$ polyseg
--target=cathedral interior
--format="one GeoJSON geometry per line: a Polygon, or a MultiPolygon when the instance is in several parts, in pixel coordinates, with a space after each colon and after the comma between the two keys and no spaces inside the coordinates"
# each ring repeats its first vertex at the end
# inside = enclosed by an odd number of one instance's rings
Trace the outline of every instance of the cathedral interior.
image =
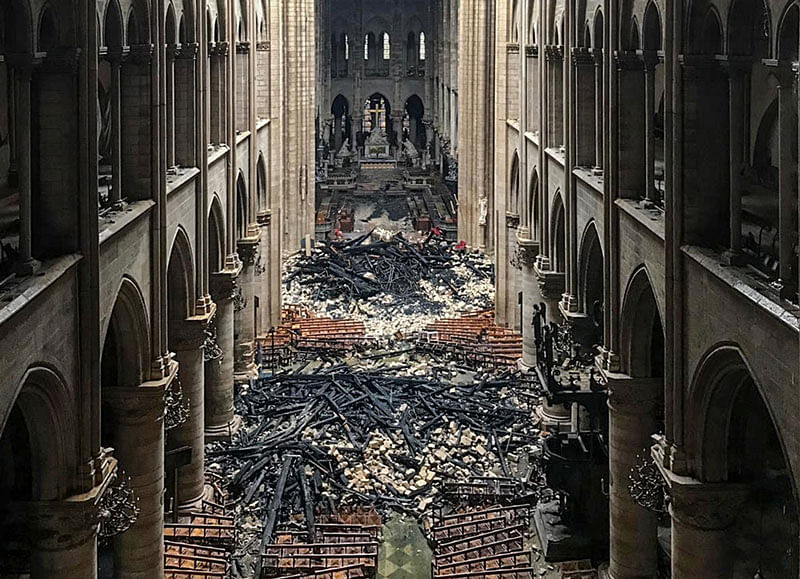
{"type": "Polygon", "coordinates": [[[799,185],[800,3],[796,0],[187,0],[0,0],[0,577],[18,579],[383,578],[396,579],[800,579],[800,382],[799,185]]]}

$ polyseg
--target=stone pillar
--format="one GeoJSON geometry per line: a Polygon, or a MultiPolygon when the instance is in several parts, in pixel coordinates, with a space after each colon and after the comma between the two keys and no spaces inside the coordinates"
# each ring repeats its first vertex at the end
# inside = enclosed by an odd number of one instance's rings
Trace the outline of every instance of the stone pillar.
{"type": "Polygon", "coordinates": [[[258,372],[254,362],[255,346],[255,297],[261,294],[257,291],[256,276],[256,270],[260,265],[259,245],[261,232],[257,224],[250,224],[245,238],[240,240],[237,245],[238,253],[242,261],[242,271],[237,279],[243,300],[235,308],[235,322],[234,335],[236,339],[234,345],[234,378],[236,382],[248,382],[257,377],[258,372]]]}
{"type": "Polygon", "coordinates": [[[647,52],[644,58],[644,83],[645,87],[644,102],[645,151],[645,193],[646,199],[654,203],[660,200],[655,188],[655,131],[654,124],[655,102],[655,68],[659,59],[655,53],[647,52]]]}
{"type": "Polygon", "coordinates": [[[629,476],[637,455],[647,454],[652,443],[651,435],[655,433],[655,405],[661,394],[662,385],[660,379],[635,379],[621,375],[607,375],[609,418],[609,485],[610,541],[609,576],[613,579],[638,579],[655,577],[657,570],[657,520],[655,514],[636,504],[629,493],[629,476]]]}
{"type": "MultiPolygon", "coordinates": [[[[31,561],[31,577],[38,579],[91,579],[97,577],[97,527],[86,515],[65,502],[41,504],[42,509],[48,511],[45,515],[49,523],[45,525],[37,521],[36,535],[44,537],[34,545],[31,561]]],[[[89,508],[86,504],[80,506],[89,508]]]]}
{"type": "Polygon", "coordinates": [[[595,101],[594,105],[595,109],[595,159],[594,170],[595,174],[601,174],[603,169],[603,148],[604,140],[603,117],[604,113],[603,102],[603,56],[602,49],[594,49],[593,53],[595,66],[594,76],[595,88],[595,101]]]}
{"type": "Polygon", "coordinates": [[[31,80],[32,70],[31,66],[15,67],[16,93],[16,132],[19,190],[19,261],[17,265],[17,272],[21,275],[31,275],[39,268],[39,262],[32,257],[32,165],[31,80]]]}
{"type": "Polygon", "coordinates": [[[729,192],[730,232],[728,253],[730,262],[735,262],[741,255],[741,199],[743,180],[742,172],[745,158],[744,135],[744,72],[733,68],[729,73],[729,121],[730,125],[729,140],[729,192]]]}
{"type": "Polygon", "coordinates": [[[205,415],[204,392],[204,354],[205,330],[216,309],[212,303],[209,313],[199,316],[194,316],[182,322],[175,322],[174,335],[170,336],[170,348],[175,351],[175,357],[179,365],[178,376],[184,397],[189,402],[189,414],[186,421],[170,430],[167,436],[167,449],[171,450],[186,446],[191,447],[191,459],[189,464],[179,467],[177,475],[178,512],[188,512],[198,510],[204,491],[204,435],[205,415]]]}
{"type": "Polygon", "coordinates": [[[176,94],[175,89],[175,61],[180,51],[178,46],[174,45],[168,45],[166,52],[166,103],[167,107],[166,111],[167,127],[166,125],[167,153],[166,165],[168,168],[175,166],[175,140],[176,136],[175,107],[176,94]]]}
{"type": "Polygon", "coordinates": [[[517,283],[520,273],[517,262],[515,264],[515,257],[517,245],[517,232],[520,220],[519,214],[507,212],[505,221],[506,229],[506,240],[507,262],[505,267],[506,277],[506,281],[504,291],[506,296],[505,303],[506,308],[505,317],[505,321],[507,326],[512,329],[519,329],[520,321],[518,311],[518,290],[517,283]]]}
{"type": "Polygon", "coordinates": [[[116,456],[130,478],[130,486],[139,500],[140,516],[131,528],[114,539],[114,560],[116,576],[133,579],[150,579],[163,576],[164,472],[164,402],[165,390],[177,374],[177,365],[171,362],[168,375],[161,380],[148,382],[134,388],[104,388],[102,395],[111,415],[109,419],[114,429],[113,438],[116,456]]]}
{"type": "Polygon", "coordinates": [[[796,292],[796,281],[793,277],[792,268],[794,264],[793,235],[796,230],[797,215],[794,206],[797,196],[793,179],[797,167],[792,158],[792,148],[798,145],[792,138],[794,130],[792,123],[796,115],[797,103],[792,96],[792,86],[794,74],[790,71],[783,71],[779,76],[778,99],[779,157],[779,275],[781,286],[781,297],[790,297],[796,292]]]}
{"type": "Polygon", "coordinates": [[[235,429],[236,424],[233,405],[234,391],[234,281],[240,269],[211,273],[211,295],[217,307],[215,319],[216,341],[222,354],[220,359],[209,360],[206,364],[205,385],[205,440],[211,440],[229,437],[235,429]]]}
{"type": "Polygon", "coordinates": [[[698,577],[732,578],[734,560],[733,551],[735,547],[730,530],[747,495],[747,488],[743,485],[720,483],[701,483],[692,479],[671,475],[670,481],[672,529],[671,538],[672,579],[694,579],[698,577]]]}
{"type": "Polygon", "coordinates": [[[536,349],[532,324],[533,308],[537,301],[539,290],[534,266],[539,247],[538,242],[528,239],[519,239],[520,262],[521,268],[521,281],[523,297],[522,312],[522,353],[521,364],[524,370],[532,368],[536,362],[536,349]]]}
{"type": "Polygon", "coordinates": [[[121,54],[109,55],[111,67],[110,97],[111,101],[111,137],[112,159],[112,185],[111,200],[114,204],[122,199],[122,149],[121,110],[122,106],[121,95],[121,54]]]}

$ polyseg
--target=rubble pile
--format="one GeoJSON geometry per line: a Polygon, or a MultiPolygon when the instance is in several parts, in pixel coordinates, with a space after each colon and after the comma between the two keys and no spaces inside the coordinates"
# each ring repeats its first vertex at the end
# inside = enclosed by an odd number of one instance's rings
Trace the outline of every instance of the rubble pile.
{"type": "Polygon", "coordinates": [[[400,233],[375,231],[351,240],[326,242],[319,245],[307,257],[303,252],[294,256],[285,262],[284,281],[286,302],[309,305],[317,314],[337,318],[349,317],[364,320],[369,334],[377,336],[392,336],[399,332],[407,336],[442,317],[453,317],[465,312],[485,310],[493,306],[494,294],[491,263],[483,253],[468,250],[462,245],[455,245],[432,233],[418,243],[412,243],[400,233]]]}
{"type": "Polygon", "coordinates": [[[243,388],[235,405],[245,424],[230,442],[213,443],[207,450],[208,469],[223,476],[243,533],[247,551],[264,552],[275,530],[289,526],[306,529],[309,537],[314,536],[315,521],[324,513],[334,513],[343,508],[373,505],[381,512],[404,511],[423,519],[446,502],[446,485],[476,479],[498,479],[513,486],[515,500],[535,500],[540,484],[537,455],[541,452],[539,434],[530,435],[534,409],[518,389],[517,377],[511,371],[492,377],[463,373],[448,367],[433,367],[404,363],[387,365],[380,359],[356,369],[342,362],[324,364],[310,371],[291,371],[260,379],[253,388],[243,388]]]}

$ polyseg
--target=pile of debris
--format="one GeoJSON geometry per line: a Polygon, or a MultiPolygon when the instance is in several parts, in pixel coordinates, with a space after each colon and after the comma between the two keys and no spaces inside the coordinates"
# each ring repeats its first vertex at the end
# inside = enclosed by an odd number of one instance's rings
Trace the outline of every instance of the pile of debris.
{"type": "Polygon", "coordinates": [[[472,368],[481,367],[514,367],[522,354],[522,337],[518,332],[499,326],[494,322],[494,310],[487,310],[451,319],[442,319],[430,324],[417,334],[417,345],[419,349],[437,356],[446,356],[472,368]]]}
{"type": "Polygon", "coordinates": [[[288,302],[307,304],[319,315],[341,318],[350,317],[363,320],[371,336],[392,336],[399,332],[407,336],[439,318],[456,316],[466,312],[484,310],[492,306],[494,298],[492,264],[484,254],[448,242],[432,232],[419,243],[412,243],[400,233],[374,231],[357,238],[345,241],[331,241],[320,244],[307,256],[302,252],[286,261],[284,275],[285,295],[288,302]]]}
{"type": "Polygon", "coordinates": [[[213,443],[207,451],[209,470],[223,475],[245,535],[243,553],[264,553],[277,528],[303,529],[311,542],[316,535],[315,520],[324,513],[333,514],[345,507],[372,505],[381,513],[403,511],[423,519],[446,502],[446,484],[483,477],[500,479],[497,485],[521,500],[536,501],[541,483],[537,459],[542,448],[539,433],[530,431],[535,408],[519,390],[518,377],[509,371],[495,377],[476,377],[445,367],[426,367],[420,377],[420,368],[401,363],[376,369],[355,369],[341,362],[327,363],[309,373],[287,372],[260,379],[254,388],[243,387],[236,401],[237,413],[244,418],[244,426],[230,443],[213,443]]]}

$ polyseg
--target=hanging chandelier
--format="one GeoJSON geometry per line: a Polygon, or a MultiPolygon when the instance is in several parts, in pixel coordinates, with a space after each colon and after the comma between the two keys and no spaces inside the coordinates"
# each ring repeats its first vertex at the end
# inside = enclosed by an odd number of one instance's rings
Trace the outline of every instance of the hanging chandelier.
{"type": "Polygon", "coordinates": [[[176,375],[164,392],[164,400],[165,404],[164,415],[164,419],[165,429],[168,431],[182,424],[188,419],[189,411],[189,399],[183,393],[179,377],[176,375]]]}
{"type": "Polygon", "coordinates": [[[643,508],[659,515],[666,513],[669,501],[668,488],[647,449],[637,455],[630,472],[628,489],[633,501],[643,508]]]}
{"type": "Polygon", "coordinates": [[[139,500],[130,485],[130,478],[121,469],[117,469],[112,475],[112,479],[102,496],[98,504],[99,520],[100,520],[99,537],[103,540],[107,540],[128,530],[137,520],[139,513],[139,500]]]}

